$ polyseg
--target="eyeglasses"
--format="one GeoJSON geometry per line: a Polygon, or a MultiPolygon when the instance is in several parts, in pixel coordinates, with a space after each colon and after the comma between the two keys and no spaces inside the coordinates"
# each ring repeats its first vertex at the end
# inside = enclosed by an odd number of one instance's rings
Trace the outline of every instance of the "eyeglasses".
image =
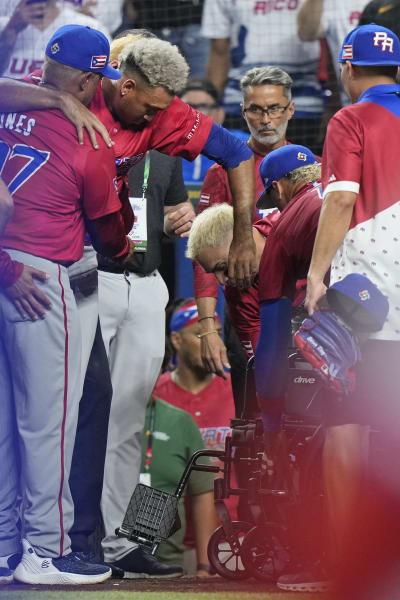
{"type": "Polygon", "coordinates": [[[257,105],[251,105],[247,108],[243,108],[243,112],[246,113],[255,118],[261,119],[266,113],[270,118],[275,118],[280,116],[290,107],[290,100],[286,106],[276,105],[272,105],[266,108],[265,109],[257,105]]]}

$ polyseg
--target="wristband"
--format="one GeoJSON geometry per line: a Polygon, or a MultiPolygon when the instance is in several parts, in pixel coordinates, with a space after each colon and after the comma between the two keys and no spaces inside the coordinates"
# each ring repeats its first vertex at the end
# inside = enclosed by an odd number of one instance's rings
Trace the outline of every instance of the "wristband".
{"type": "Polygon", "coordinates": [[[197,337],[201,339],[203,337],[213,333],[217,333],[219,336],[219,332],[216,330],[211,330],[209,331],[198,334],[197,333],[197,337]]]}
{"type": "Polygon", "coordinates": [[[215,317],[213,316],[208,316],[200,318],[199,317],[198,322],[199,322],[206,319],[215,319],[215,317]]]}

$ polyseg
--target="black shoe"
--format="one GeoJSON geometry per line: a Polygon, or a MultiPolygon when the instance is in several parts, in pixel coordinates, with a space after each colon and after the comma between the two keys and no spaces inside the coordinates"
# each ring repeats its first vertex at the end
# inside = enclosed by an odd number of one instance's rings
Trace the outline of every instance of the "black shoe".
{"type": "Polygon", "coordinates": [[[75,555],[79,557],[83,561],[87,563],[107,566],[107,567],[111,568],[112,573],[111,577],[117,579],[123,579],[125,574],[123,570],[111,564],[107,564],[93,552],[75,552],[75,555]]]}
{"type": "Polygon", "coordinates": [[[138,547],[132,551],[123,558],[108,565],[112,568],[117,568],[125,572],[125,578],[172,578],[181,577],[183,574],[183,568],[178,565],[165,564],[149,553],[145,552],[142,548],[138,547]]]}

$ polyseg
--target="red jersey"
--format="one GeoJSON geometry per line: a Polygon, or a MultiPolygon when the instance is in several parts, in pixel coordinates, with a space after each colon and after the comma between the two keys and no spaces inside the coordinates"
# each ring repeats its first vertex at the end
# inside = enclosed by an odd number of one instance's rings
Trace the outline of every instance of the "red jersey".
{"type": "Polygon", "coordinates": [[[400,195],[400,169],[398,164],[400,147],[400,84],[372,86],[362,94],[356,104],[341,109],[330,121],[324,147],[322,174],[324,196],[332,191],[351,191],[357,194],[349,229],[332,262],[331,269],[331,284],[351,273],[363,273],[389,298],[389,314],[382,330],[370,337],[386,340],[400,340],[400,195]]]}
{"type": "Polygon", "coordinates": [[[312,254],[322,202],[322,185],[310,183],[301,188],[284,209],[269,233],[261,259],[259,271],[259,299],[260,303],[266,300],[275,299],[286,296],[293,300],[296,294],[296,281],[306,278],[312,254]]]}
{"type": "MultiPolygon", "coordinates": [[[[229,316],[232,324],[238,336],[242,346],[249,358],[254,355],[258,339],[260,328],[259,294],[258,290],[259,284],[259,279],[257,275],[252,285],[246,290],[240,290],[236,287],[230,286],[225,286],[224,292],[229,316]]],[[[254,223],[253,227],[257,229],[263,236],[267,237],[274,223],[279,217],[279,213],[275,213],[254,223]]]]}
{"type": "MultiPolygon", "coordinates": [[[[113,148],[117,167],[118,185],[119,192],[127,182],[127,176],[130,168],[142,160],[147,150],[154,149],[171,156],[180,156],[188,160],[193,160],[202,150],[208,138],[212,126],[214,122],[212,118],[203,114],[189,106],[177,97],[174,98],[171,104],[167,109],[159,111],[151,122],[147,122],[145,126],[138,128],[124,128],[107,107],[100,81],[89,108],[106,127],[113,143],[113,148]]],[[[40,83],[42,71],[38,70],[24,79],[35,84],[40,83]]]]}
{"type": "MultiPolygon", "coordinates": [[[[208,170],[203,183],[198,208],[198,214],[208,207],[218,204],[224,203],[233,204],[232,195],[230,190],[227,171],[219,165],[215,164],[208,170]]],[[[218,297],[218,284],[213,274],[205,273],[198,263],[193,262],[194,276],[194,295],[196,298],[203,297],[218,297]]],[[[253,222],[259,221],[264,215],[265,211],[256,208],[256,203],[259,197],[264,190],[264,186],[259,173],[259,166],[265,155],[254,153],[255,165],[256,194],[255,201],[253,222]]]]}
{"type": "Polygon", "coordinates": [[[57,109],[47,111],[32,111],[28,113],[12,113],[0,114],[0,161],[2,176],[14,198],[14,213],[1,239],[1,245],[65,264],[70,264],[80,259],[83,253],[85,229],[84,216],[91,220],[119,211],[121,205],[116,192],[115,165],[112,151],[100,142],[100,150],[94,150],[87,135],[83,145],[78,144],[75,127],[57,109]]]}
{"type": "MultiPolygon", "coordinates": [[[[172,381],[171,372],[166,372],[160,376],[154,389],[154,395],[169,403],[190,413],[200,429],[206,448],[214,450],[223,450],[225,446],[225,438],[231,432],[229,420],[235,416],[235,411],[231,385],[230,376],[227,374],[227,380],[215,376],[207,387],[195,395],[185,390],[172,381]]],[[[234,496],[227,500],[227,507],[234,510],[237,505],[237,500],[234,496]]]]}
{"type": "Polygon", "coordinates": [[[166,109],[158,112],[152,121],[140,128],[134,129],[124,129],[119,121],[114,118],[106,105],[101,85],[100,83],[89,108],[106,127],[113,142],[117,166],[117,175],[123,177],[128,174],[131,167],[142,159],[148,150],[154,149],[171,156],[180,156],[188,160],[192,160],[202,151],[214,122],[212,118],[201,113],[192,108],[177,97],[175,97],[170,106],[166,109]]]}

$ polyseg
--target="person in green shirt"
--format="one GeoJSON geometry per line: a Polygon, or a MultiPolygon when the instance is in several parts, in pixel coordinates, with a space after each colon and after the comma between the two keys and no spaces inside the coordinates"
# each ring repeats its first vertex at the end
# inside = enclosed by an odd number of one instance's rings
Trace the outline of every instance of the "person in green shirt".
{"type": "MultiPolygon", "coordinates": [[[[154,488],[173,494],[186,465],[193,453],[205,448],[199,428],[190,414],[153,396],[147,407],[145,425],[142,436],[142,449],[141,482],[154,488]]],[[[190,499],[197,558],[197,576],[208,576],[210,567],[207,555],[207,546],[210,537],[219,524],[214,504],[213,491],[214,473],[192,471],[184,492],[190,499]]],[[[186,524],[184,496],[177,506],[182,526],[174,535],[160,545],[157,551],[158,558],[166,563],[183,564],[184,540],[186,524]]],[[[201,462],[206,463],[205,457],[201,462]]]]}

